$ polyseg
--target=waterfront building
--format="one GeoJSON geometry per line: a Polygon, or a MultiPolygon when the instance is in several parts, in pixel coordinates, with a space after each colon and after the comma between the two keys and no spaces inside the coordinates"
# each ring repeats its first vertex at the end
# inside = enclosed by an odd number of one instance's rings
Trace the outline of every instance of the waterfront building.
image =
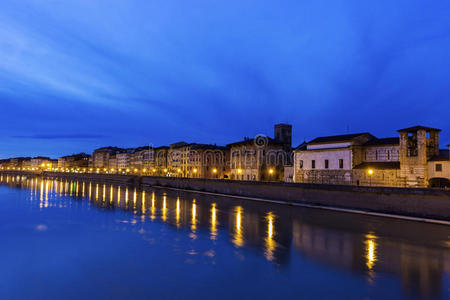
{"type": "Polygon", "coordinates": [[[230,151],[228,147],[206,144],[201,144],[193,143],[188,146],[188,150],[186,153],[186,159],[182,169],[186,177],[216,179],[225,179],[229,178],[229,167],[230,151]]]}
{"type": "Polygon", "coordinates": [[[154,157],[155,155],[154,163],[154,167],[151,171],[152,176],[153,175],[162,176],[166,176],[168,165],[168,157],[169,147],[167,146],[161,146],[154,149],[155,152],[154,157]]]}
{"type": "Polygon", "coordinates": [[[117,159],[116,155],[112,155],[109,157],[108,164],[108,168],[110,172],[114,172],[113,173],[117,171],[118,167],[117,163],[117,159]]]}
{"type": "Polygon", "coordinates": [[[169,176],[201,178],[229,178],[229,162],[229,148],[215,145],[194,143],[178,142],[170,146],[168,154],[168,166],[167,175],[169,176]]]}
{"type": "Polygon", "coordinates": [[[186,165],[185,156],[189,149],[188,143],[184,142],[178,142],[170,145],[168,150],[167,163],[167,168],[166,175],[168,176],[183,177],[183,174],[186,174],[185,170],[183,170],[186,165]]]}
{"type": "Polygon", "coordinates": [[[94,168],[99,169],[109,168],[109,159],[110,157],[115,155],[121,151],[124,150],[117,147],[113,147],[109,146],[110,147],[104,147],[94,150],[92,157],[92,162],[90,163],[90,167],[94,168]]]}
{"type": "Polygon", "coordinates": [[[128,149],[123,149],[118,153],[114,156],[116,156],[117,163],[117,167],[119,170],[130,171],[131,167],[132,156],[134,151],[134,149],[130,148],[128,149]]]}
{"type": "Polygon", "coordinates": [[[31,169],[31,158],[23,158],[22,163],[22,168],[25,169],[31,169]]]}
{"type": "Polygon", "coordinates": [[[439,150],[439,129],[421,126],[416,126],[399,130],[400,137],[382,138],[377,138],[369,133],[364,133],[319,137],[294,150],[294,182],[307,183],[361,185],[411,187],[424,187],[443,183],[449,180],[447,163],[448,159],[447,150],[439,150]]]}
{"type": "Polygon", "coordinates": [[[265,181],[284,181],[284,167],[291,165],[292,126],[288,124],[278,124],[274,126],[274,134],[275,138],[271,138],[266,136],[258,136],[252,139],[247,137],[242,141],[229,144],[231,156],[230,161],[230,167],[231,179],[240,180],[265,181]]]}
{"type": "MultiPolygon", "coordinates": [[[[53,161],[48,157],[43,157],[39,156],[39,157],[32,158],[30,164],[31,168],[36,168],[34,169],[41,168],[51,168],[53,164],[53,161]]],[[[57,161],[56,164],[54,165],[57,165],[57,161]]]]}
{"type": "Polygon", "coordinates": [[[89,167],[89,161],[90,155],[83,153],[79,153],[81,154],[76,154],[68,156],[64,156],[59,158],[58,159],[57,165],[58,169],[63,169],[74,168],[78,169],[87,168],[89,167]]]}
{"type": "Polygon", "coordinates": [[[155,149],[152,148],[154,147],[147,146],[143,146],[145,147],[140,147],[136,148],[132,154],[131,159],[131,168],[139,170],[141,172],[145,172],[145,173],[149,172],[154,169],[155,165],[155,149]]]}

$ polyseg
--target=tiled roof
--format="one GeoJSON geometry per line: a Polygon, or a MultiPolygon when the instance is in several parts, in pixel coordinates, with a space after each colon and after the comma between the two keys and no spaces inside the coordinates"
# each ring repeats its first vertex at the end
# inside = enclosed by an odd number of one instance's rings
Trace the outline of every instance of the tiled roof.
{"type": "Polygon", "coordinates": [[[398,132],[402,132],[406,131],[410,132],[411,131],[423,130],[432,131],[441,131],[441,129],[440,129],[429,127],[418,125],[419,126],[415,126],[398,130],[398,132]]]}
{"type": "Polygon", "coordinates": [[[390,169],[400,169],[400,162],[364,162],[354,167],[356,169],[373,169],[377,170],[390,169]]]}
{"type": "Polygon", "coordinates": [[[156,147],[155,150],[168,149],[169,149],[169,146],[158,146],[160,147],[156,147]]]}
{"type": "Polygon", "coordinates": [[[227,150],[228,148],[229,147],[220,146],[209,144],[199,144],[195,143],[191,145],[191,149],[206,149],[223,150],[227,150]]]}
{"type": "Polygon", "coordinates": [[[359,133],[353,134],[339,135],[331,136],[319,137],[307,143],[310,144],[328,143],[335,142],[341,142],[352,141],[353,139],[363,135],[370,135],[372,134],[365,132],[367,133],[359,133]]]}
{"type": "Polygon", "coordinates": [[[401,140],[397,137],[393,137],[389,138],[383,138],[377,139],[379,138],[373,139],[365,143],[364,146],[381,145],[399,145],[400,141],[401,140]]]}
{"type": "MultiPolygon", "coordinates": [[[[255,139],[252,139],[248,138],[250,139],[245,139],[242,141],[237,142],[233,143],[227,145],[227,147],[237,146],[246,145],[256,145],[255,139]]],[[[265,137],[267,140],[267,144],[270,145],[285,145],[282,142],[269,137],[265,137]]]]}
{"type": "Polygon", "coordinates": [[[302,143],[293,150],[295,151],[299,151],[306,150],[307,144],[308,143],[304,142],[302,143]]]}
{"type": "Polygon", "coordinates": [[[429,159],[429,161],[449,161],[450,159],[450,157],[449,150],[445,149],[440,149],[439,151],[439,155],[434,156],[429,159]]]}

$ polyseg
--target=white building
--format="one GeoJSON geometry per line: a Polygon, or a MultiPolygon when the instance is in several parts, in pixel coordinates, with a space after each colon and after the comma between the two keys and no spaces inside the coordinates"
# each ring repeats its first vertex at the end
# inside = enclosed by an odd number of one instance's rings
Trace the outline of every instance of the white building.
{"type": "Polygon", "coordinates": [[[378,139],[369,133],[365,133],[320,137],[298,147],[294,151],[294,182],[333,184],[411,187],[450,186],[450,163],[449,150],[439,150],[439,129],[421,126],[416,126],[399,130],[400,137],[378,139]]]}

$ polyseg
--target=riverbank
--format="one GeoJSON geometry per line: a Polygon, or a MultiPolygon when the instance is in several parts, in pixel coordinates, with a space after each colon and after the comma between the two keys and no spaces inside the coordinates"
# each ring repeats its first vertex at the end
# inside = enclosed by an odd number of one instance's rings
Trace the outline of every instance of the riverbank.
{"type": "Polygon", "coordinates": [[[449,222],[450,218],[450,190],[378,187],[362,187],[329,185],[265,182],[218,180],[189,178],[157,177],[126,175],[102,174],[70,173],[45,172],[39,173],[11,171],[2,171],[0,174],[35,176],[41,176],[47,178],[88,181],[130,185],[143,188],[147,187],[166,188],[239,197],[242,199],[263,201],[289,205],[299,205],[317,208],[323,208],[353,212],[365,213],[374,215],[399,217],[404,216],[418,219],[434,219],[449,222]]]}

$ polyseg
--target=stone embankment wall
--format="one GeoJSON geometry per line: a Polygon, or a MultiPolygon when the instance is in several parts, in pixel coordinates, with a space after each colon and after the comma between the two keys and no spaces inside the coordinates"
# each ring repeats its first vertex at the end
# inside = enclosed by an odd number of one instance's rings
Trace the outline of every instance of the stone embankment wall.
{"type": "Polygon", "coordinates": [[[196,179],[188,178],[143,177],[140,182],[145,185],[183,189],[249,197],[283,201],[289,203],[298,203],[354,209],[419,217],[437,218],[450,221],[450,190],[419,189],[413,188],[367,187],[344,186],[311,184],[287,183],[277,183],[242,181],[196,179]]]}
{"type": "Polygon", "coordinates": [[[42,176],[46,178],[57,178],[71,180],[79,180],[121,184],[131,184],[135,186],[162,187],[222,194],[279,201],[287,203],[295,203],[328,206],[410,216],[432,218],[450,221],[450,190],[407,188],[345,186],[314,184],[288,183],[279,183],[225,180],[165,177],[142,177],[130,175],[92,174],[83,174],[48,172],[39,173],[10,171],[4,171],[0,174],[34,176],[42,176]]]}

